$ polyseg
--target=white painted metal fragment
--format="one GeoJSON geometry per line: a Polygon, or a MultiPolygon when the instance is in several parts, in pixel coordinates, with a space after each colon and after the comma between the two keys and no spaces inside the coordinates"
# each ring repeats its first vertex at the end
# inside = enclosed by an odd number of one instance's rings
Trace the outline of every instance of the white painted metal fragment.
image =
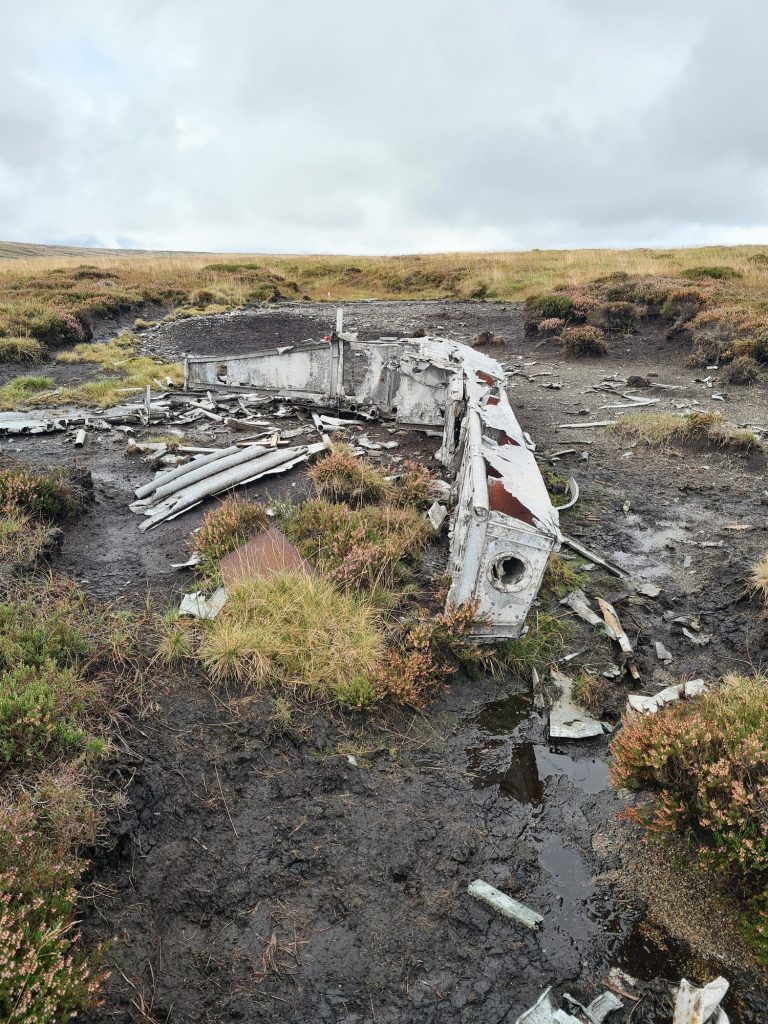
{"type": "Polygon", "coordinates": [[[730,985],[725,978],[719,977],[702,988],[694,986],[686,979],[682,979],[679,987],[674,1010],[673,1024],[708,1024],[715,1021],[719,1024],[728,1024],[728,1018],[719,1007],[728,990],[730,985]]]}
{"type": "Polygon", "coordinates": [[[573,679],[556,670],[551,670],[551,678],[560,694],[551,706],[549,718],[549,733],[551,738],[580,740],[600,736],[610,730],[610,726],[594,717],[574,702],[572,694],[573,679]]]}
{"type": "Polygon", "coordinates": [[[209,599],[201,592],[194,592],[183,595],[178,614],[209,620],[216,618],[229,597],[224,588],[220,586],[209,599]]]}
{"type": "Polygon", "coordinates": [[[516,921],[528,928],[534,930],[538,929],[543,921],[543,917],[483,880],[477,879],[470,883],[467,890],[470,895],[487,904],[504,916],[516,921]]]}

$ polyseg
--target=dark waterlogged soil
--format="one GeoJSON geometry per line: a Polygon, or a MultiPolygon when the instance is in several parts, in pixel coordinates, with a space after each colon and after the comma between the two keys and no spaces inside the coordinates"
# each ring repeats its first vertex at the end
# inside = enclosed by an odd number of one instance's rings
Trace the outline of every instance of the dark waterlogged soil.
{"type": "MultiPolygon", "coordinates": [[[[676,868],[615,817],[624,803],[608,784],[605,742],[552,744],[527,687],[507,680],[453,680],[423,714],[401,712],[369,723],[297,701],[288,733],[276,734],[268,695],[239,700],[197,677],[158,672],[145,716],[126,725],[125,738],[134,756],[112,768],[128,799],[112,822],[111,839],[94,864],[84,926],[88,943],[111,941],[106,955],[113,972],[90,1022],[220,1022],[232,1020],[351,1024],[513,1023],[549,984],[586,1002],[601,991],[609,969],[617,966],[650,985],[632,1017],[633,1024],[671,1021],[670,984],[684,974],[701,983],[723,973],[733,982],[729,1010],[733,1024],[763,1021],[768,994],[764,970],[755,965],[706,884],[683,883],[676,868]],[[491,882],[545,916],[543,929],[531,934],[470,899],[465,889],[475,877],[491,882]]],[[[579,479],[582,500],[562,517],[563,529],[631,571],[636,581],[655,582],[662,592],[652,600],[596,570],[589,574],[585,590],[612,600],[637,651],[644,687],[649,693],[681,678],[760,668],[768,654],[767,626],[743,591],[749,567],[767,548],[765,461],[716,451],[632,449],[603,428],[561,428],[559,424],[616,418],[612,396],[588,390],[612,374],[637,375],[678,389],[643,389],[667,412],[678,403],[722,412],[734,422],[768,426],[766,384],[743,388],[695,383],[709,374],[683,367],[684,347],[655,330],[614,342],[611,355],[599,360],[565,360],[554,345],[523,338],[520,307],[514,304],[369,302],[347,305],[345,326],[364,338],[410,334],[420,328],[460,340],[487,329],[504,339],[490,351],[511,370],[510,396],[521,423],[536,441],[543,468],[579,479]],[[710,643],[697,647],[671,619],[696,616],[710,643]],[[674,655],[667,667],[655,657],[657,639],[674,655]]],[[[174,602],[192,581],[170,565],[186,558],[188,533],[201,521],[201,508],[144,535],[127,507],[133,489],[152,474],[143,462],[125,457],[125,438],[93,432],[79,454],[64,435],[4,440],[3,454],[42,465],[79,464],[92,470],[95,503],[68,529],[60,565],[96,596],[139,606],[150,591],[156,603],[174,602]]],[[[335,319],[330,304],[292,304],[266,310],[169,324],[144,336],[145,349],[174,359],[184,352],[231,354],[325,335],[335,319]]],[[[617,654],[576,621],[568,670],[608,668],[617,654]]],[[[369,437],[399,441],[392,460],[414,453],[430,464],[437,440],[364,425],[369,437]]],[[[260,500],[304,497],[306,477],[298,471],[248,488],[260,500]]],[[[219,426],[195,424],[186,435],[201,445],[227,441],[219,426]]],[[[617,680],[617,708],[630,690],[617,680]]]]}

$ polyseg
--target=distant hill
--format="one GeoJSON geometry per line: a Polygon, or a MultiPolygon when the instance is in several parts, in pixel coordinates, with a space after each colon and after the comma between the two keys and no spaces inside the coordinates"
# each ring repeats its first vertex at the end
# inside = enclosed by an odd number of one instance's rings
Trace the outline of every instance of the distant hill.
{"type": "Polygon", "coordinates": [[[80,257],[129,257],[139,255],[168,256],[203,255],[208,254],[189,251],[150,250],[132,249],[123,248],[119,249],[40,244],[0,241],[0,259],[11,259],[80,257]]]}

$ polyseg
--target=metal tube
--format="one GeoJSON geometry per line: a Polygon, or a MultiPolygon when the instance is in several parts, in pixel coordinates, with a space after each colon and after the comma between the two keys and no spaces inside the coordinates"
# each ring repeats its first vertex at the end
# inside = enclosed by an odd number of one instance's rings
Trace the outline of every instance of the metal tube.
{"type": "Polygon", "coordinates": [[[156,489],[153,500],[159,501],[197,482],[216,475],[221,472],[251,461],[269,451],[264,447],[255,445],[244,449],[236,449],[235,453],[210,462],[203,466],[196,467],[190,472],[156,489]]]}
{"type": "MultiPolygon", "coordinates": [[[[139,526],[141,530],[147,530],[168,518],[175,516],[197,504],[204,498],[229,488],[246,482],[273,470],[284,463],[288,463],[308,454],[311,449],[307,446],[273,452],[251,461],[230,467],[215,475],[191,484],[184,490],[177,494],[175,503],[171,506],[162,508],[139,526]]],[[[321,449],[324,445],[314,445],[312,449],[321,449]]]]}
{"type": "Polygon", "coordinates": [[[159,487],[202,466],[234,453],[240,450],[236,445],[228,448],[219,450],[198,456],[189,462],[157,476],[153,481],[136,489],[135,494],[137,499],[143,499],[152,493],[159,487]]]}

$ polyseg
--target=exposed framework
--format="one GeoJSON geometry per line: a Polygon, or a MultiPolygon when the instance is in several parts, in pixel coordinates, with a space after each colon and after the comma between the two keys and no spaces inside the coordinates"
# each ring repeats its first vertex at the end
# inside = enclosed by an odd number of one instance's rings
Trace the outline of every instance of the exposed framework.
{"type": "Polygon", "coordinates": [[[559,522],[531,449],[510,405],[505,389],[505,375],[500,363],[468,346],[438,338],[392,339],[363,342],[332,335],[330,342],[314,342],[235,357],[186,357],[185,388],[257,391],[311,404],[372,411],[413,427],[442,427],[443,435],[438,457],[453,478],[455,502],[450,531],[449,571],[452,579],[447,601],[452,608],[470,600],[478,603],[478,621],[473,632],[477,638],[498,639],[519,636],[540,586],[549,553],[560,545],[559,522]]]}

